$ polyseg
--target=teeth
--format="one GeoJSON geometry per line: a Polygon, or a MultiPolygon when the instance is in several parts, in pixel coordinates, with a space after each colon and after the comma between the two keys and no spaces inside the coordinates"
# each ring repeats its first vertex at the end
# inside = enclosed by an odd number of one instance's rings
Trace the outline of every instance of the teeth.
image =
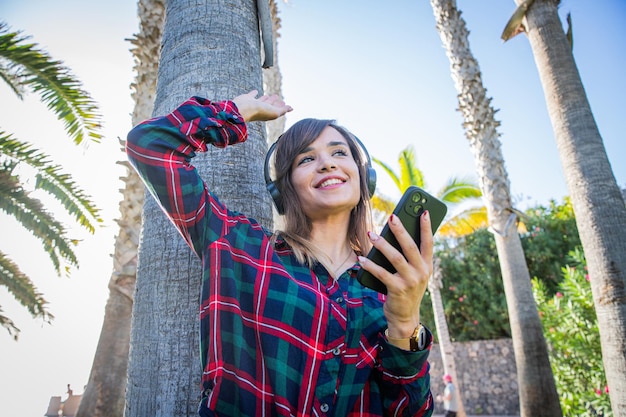
{"type": "Polygon", "coordinates": [[[325,181],[321,184],[320,183],[320,188],[325,187],[336,184],[338,184],[344,182],[338,179],[330,179],[325,181]]]}

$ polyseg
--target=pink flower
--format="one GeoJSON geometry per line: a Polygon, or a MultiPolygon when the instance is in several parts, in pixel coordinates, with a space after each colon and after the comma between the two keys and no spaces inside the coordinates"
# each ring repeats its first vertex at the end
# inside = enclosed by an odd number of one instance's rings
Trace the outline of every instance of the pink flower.
{"type": "Polygon", "coordinates": [[[595,392],[597,395],[602,395],[602,391],[598,388],[597,389],[596,387],[595,392]]]}
{"type": "Polygon", "coordinates": [[[589,282],[590,280],[590,278],[588,274],[585,275],[585,280],[589,282]]]}
{"type": "Polygon", "coordinates": [[[560,292],[557,292],[556,295],[557,298],[562,298],[563,296],[564,295],[560,292]]]}
{"type": "Polygon", "coordinates": [[[450,286],[449,289],[451,291],[456,291],[456,287],[454,286],[450,286]]]}
{"type": "Polygon", "coordinates": [[[604,389],[604,392],[607,394],[609,394],[609,388],[607,384],[604,389]]]}
{"type": "Polygon", "coordinates": [[[458,298],[459,302],[463,302],[464,301],[464,297],[460,297],[458,298]]]}
{"type": "MultiPolygon", "coordinates": [[[[478,320],[474,320],[473,323],[474,325],[478,325],[478,320]]],[[[608,390],[608,387],[607,388],[608,390]]]]}

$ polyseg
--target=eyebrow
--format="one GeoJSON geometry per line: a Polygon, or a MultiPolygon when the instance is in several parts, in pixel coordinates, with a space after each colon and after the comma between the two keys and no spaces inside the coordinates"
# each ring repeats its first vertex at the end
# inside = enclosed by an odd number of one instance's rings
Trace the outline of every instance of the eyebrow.
{"type": "MultiPolygon", "coordinates": [[[[328,148],[338,146],[344,146],[349,147],[348,143],[347,143],[344,141],[332,141],[327,144],[327,146],[328,148]]],[[[309,152],[313,150],[313,148],[309,146],[308,147],[302,150],[299,154],[301,154],[309,152]]]]}

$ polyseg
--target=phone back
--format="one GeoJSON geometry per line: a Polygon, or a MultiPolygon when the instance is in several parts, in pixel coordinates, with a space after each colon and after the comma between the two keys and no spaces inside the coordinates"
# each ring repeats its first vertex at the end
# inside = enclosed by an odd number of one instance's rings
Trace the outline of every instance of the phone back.
{"type": "MultiPolygon", "coordinates": [[[[393,212],[401,221],[418,246],[420,245],[420,217],[425,210],[429,210],[431,221],[433,235],[443,220],[447,212],[447,207],[444,203],[417,186],[411,186],[405,192],[393,212]]],[[[384,284],[371,274],[363,269],[358,272],[357,278],[361,284],[384,294],[386,294],[387,290],[384,284]]],[[[392,273],[396,272],[395,268],[380,251],[373,247],[368,254],[368,258],[392,273]]],[[[393,234],[390,230],[386,223],[380,235],[398,250],[402,251],[400,245],[393,234]]]]}

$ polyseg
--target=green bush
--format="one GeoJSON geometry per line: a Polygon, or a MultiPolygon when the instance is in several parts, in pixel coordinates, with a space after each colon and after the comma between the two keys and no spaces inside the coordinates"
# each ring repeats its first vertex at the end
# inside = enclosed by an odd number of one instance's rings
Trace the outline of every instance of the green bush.
{"type": "MultiPolygon", "coordinates": [[[[491,232],[485,229],[480,229],[469,235],[458,239],[438,241],[436,256],[440,259],[444,283],[441,291],[451,338],[458,341],[464,341],[510,337],[511,333],[499,262],[494,238],[491,232]]],[[[559,204],[553,201],[546,207],[540,206],[527,210],[522,222],[520,235],[531,277],[536,277],[545,284],[547,294],[554,295],[561,280],[561,269],[565,262],[567,253],[580,245],[573,210],[568,198],[563,203],[559,204]]],[[[424,323],[431,323],[432,314],[426,306],[430,307],[429,298],[425,297],[422,315],[424,323]]]]}
{"type": "Polygon", "coordinates": [[[533,289],[548,346],[552,368],[561,400],[561,405],[565,416],[612,416],[602,360],[600,339],[597,321],[583,252],[578,248],[569,254],[571,258],[570,265],[562,269],[563,277],[555,294],[550,293],[545,281],[533,278],[533,289]]]}

